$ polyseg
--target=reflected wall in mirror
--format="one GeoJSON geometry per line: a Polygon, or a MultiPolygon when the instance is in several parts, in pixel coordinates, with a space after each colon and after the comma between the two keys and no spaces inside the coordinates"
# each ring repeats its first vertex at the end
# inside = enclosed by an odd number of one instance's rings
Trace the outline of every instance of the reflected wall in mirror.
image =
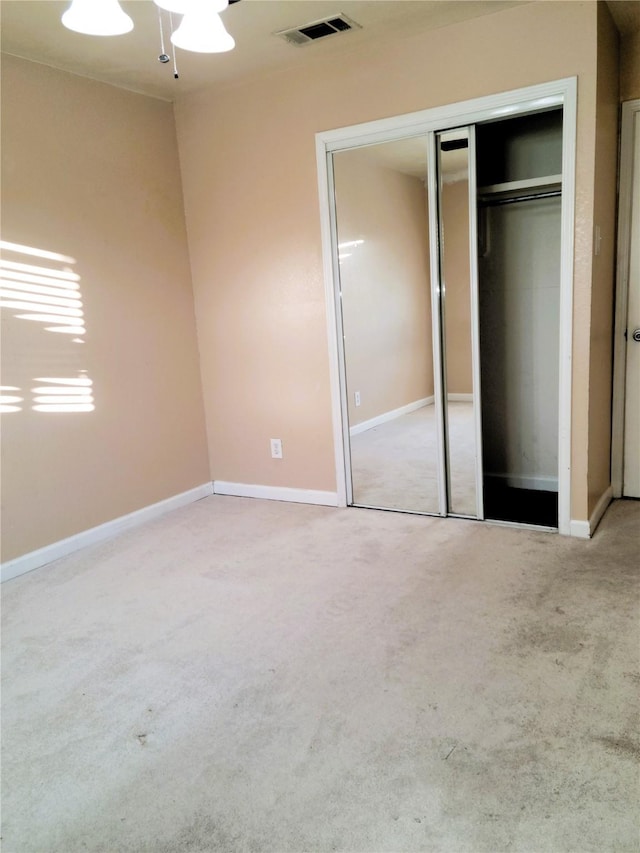
{"type": "Polygon", "coordinates": [[[472,225],[470,214],[470,153],[468,128],[437,134],[439,201],[439,228],[444,387],[448,484],[448,513],[474,517],[478,515],[477,473],[478,454],[476,421],[478,414],[474,391],[474,375],[472,319],[474,311],[472,268],[470,250],[475,241],[470,233],[472,225]]]}
{"type": "Polygon", "coordinates": [[[333,162],[351,471],[352,504],[427,513],[439,513],[438,483],[439,453],[435,411],[426,179],[427,168],[426,137],[416,137],[334,153],[333,162]]]}

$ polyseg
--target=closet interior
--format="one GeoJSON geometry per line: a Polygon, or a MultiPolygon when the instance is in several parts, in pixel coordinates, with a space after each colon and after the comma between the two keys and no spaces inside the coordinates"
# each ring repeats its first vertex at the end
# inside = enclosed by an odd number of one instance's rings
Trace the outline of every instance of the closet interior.
{"type": "Polygon", "coordinates": [[[479,252],[479,309],[483,452],[483,489],[486,518],[558,527],[558,437],[560,268],[562,136],[562,112],[557,110],[478,126],[477,133],[479,252]]]}
{"type": "Polygon", "coordinates": [[[331,156],[339,350],[348,503],[357,506],[483,519],[558,528],[558,484],[560,289],[563,109],[555,108],[335,151],[331,156]]]}

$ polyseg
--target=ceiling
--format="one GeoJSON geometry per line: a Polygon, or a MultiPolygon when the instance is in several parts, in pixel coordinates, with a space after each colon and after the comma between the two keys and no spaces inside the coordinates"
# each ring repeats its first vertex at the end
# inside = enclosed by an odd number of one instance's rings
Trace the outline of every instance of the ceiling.
{"type": "MultiPolygon", "coordinates": [[[[216,84],[282,68],[300,66],[321,55],[332,57],[378,41],[389,35],[408,34],[494,13],[530,0],[244,0],[229,7],[223,14],[223,20],[236,41],[236,48],[228,54],[206,55],[176,51],[180,80],[174,80],[171,65],[162,65],[157,59],[160,49],[158,10],[151,0],[123,0],[121,5],[134,21],[134,30],[126,35],[108,38],[86,36],[66,30],[59,20],[69,4],[69,0],[0,0],[0,15],[2,27],[2,51],[156,97],[173,100],[181,94],[216,84]],[[272,33],[334,15],[343,12],[363,27],[300,47],[290,45],[272,33]]],[[[619,30],[625,34],[640,29],[640,2],[636,0],[609,0],[608,4],[619,30]]]]}
{"type": "Polygon", "coordinates": [[[151,0],[122,0],[121,6],[134,20],[134,31],[125,35],[107,38],[87,36],[72,32],[61,26],[60,17],[69,4],[68,0],[1,0],[2,50],[8,53],[157,97],[173,100],[181,94],[211,85],[282,68],[299,66],[322,55],[331,57],[348,52],[392,34],[411,34],[420,29],[433,29],[463,20],[497,12],[527,0],[245,0],[229,7],[223,14],[225,25],[236,41],[236,48],[228,54],[204,55],[177,51],[179,80],[174,80],[171,66],[158,63],[160,48],[158,10],[151,0]],[[346,14],[363,27],[297,48],[272,34],[276,31],[298,26],[339,13],[346,14]]]}

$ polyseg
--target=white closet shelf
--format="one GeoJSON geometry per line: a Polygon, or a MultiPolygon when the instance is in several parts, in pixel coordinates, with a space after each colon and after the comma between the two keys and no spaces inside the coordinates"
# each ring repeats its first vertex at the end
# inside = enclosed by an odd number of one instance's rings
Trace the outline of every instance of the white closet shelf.
{"type": "Polygon", "coordinates": [[[562,182],[562,174],[558,174],[501,183],[480,187],[478,189],[478,195],[482,196],[525,191],[529,190],[556,187],[561,186],[562,182]]]}

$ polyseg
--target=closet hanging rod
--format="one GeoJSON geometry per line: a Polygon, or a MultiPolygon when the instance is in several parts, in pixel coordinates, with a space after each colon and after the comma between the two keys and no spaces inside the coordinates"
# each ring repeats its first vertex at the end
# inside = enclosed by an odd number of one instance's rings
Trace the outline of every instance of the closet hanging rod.
{"type": "Polygon", "coordinates": [[[479,204],[486,206],[493,206],[509,204],[525,201],[561,196],[561,189],[538,193],[533,193],[507,198],[479,198],[479,204]]]}

